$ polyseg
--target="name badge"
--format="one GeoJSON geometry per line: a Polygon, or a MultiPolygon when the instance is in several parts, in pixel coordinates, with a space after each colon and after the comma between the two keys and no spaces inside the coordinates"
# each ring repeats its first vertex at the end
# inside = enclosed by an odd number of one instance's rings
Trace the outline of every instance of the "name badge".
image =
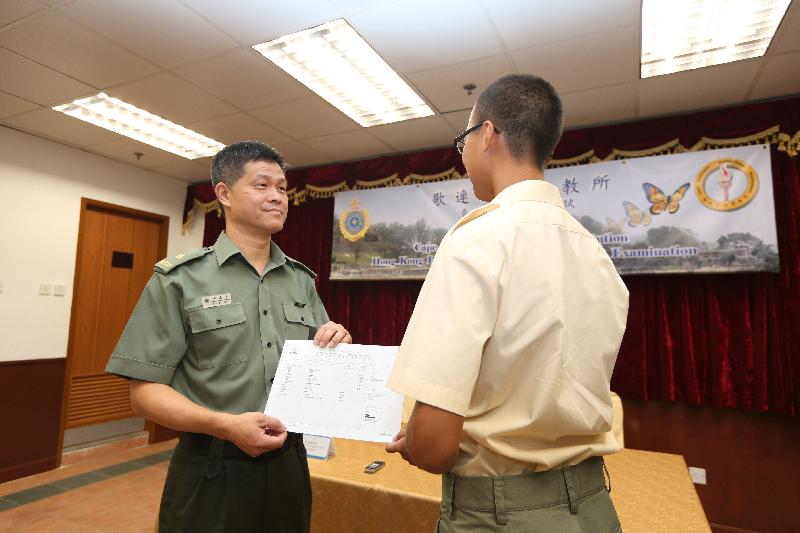
{"type": "Polygon", "coordinates": [[[223,293],[225,294],[214,295],[202,297],[201,301],[203,308],[208,308],[220,306],[231,305],[231,293],[223,293]]]}

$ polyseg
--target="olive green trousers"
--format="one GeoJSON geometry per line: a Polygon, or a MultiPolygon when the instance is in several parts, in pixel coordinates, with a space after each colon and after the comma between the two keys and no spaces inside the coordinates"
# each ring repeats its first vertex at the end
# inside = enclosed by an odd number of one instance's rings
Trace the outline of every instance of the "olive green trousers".
{"type": "Polygon", "coordinates": [[[442,502],[437,529],[438,533],[499,532],[615,533],[621,531],[619,520],[605,484],[604,465],[600,457],[592,457],[575,466],[543,472],[499,477],[479,476],[471,477],[448,474],[443,476],[442,502]]]}
{"type": "Polygon", "coordinates": [[[282,448],[253,459],[230,442],[220,440],[206,435],[182,433],[169,466],[159,513],[159,533],[249,533],[253,532],[306,533],[310,530],[311,506],[311,488],[306,454],[301,435],[291,434],[282,448]]]}

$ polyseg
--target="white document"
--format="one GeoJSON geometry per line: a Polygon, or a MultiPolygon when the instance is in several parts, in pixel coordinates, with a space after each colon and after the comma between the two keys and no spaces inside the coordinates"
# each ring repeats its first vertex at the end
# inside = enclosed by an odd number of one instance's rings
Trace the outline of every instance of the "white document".
{"type": "Polygon", "coordinates": [[[264,412],[282,421],[289,431],[322,436],[388,443],[400,429],[403,407],[403,396],[387,389],[386,384],[397,354],[397,347],[340,344],[334,349],[318,348],[310,341],[288,341],[285,344],[264,412]]]}

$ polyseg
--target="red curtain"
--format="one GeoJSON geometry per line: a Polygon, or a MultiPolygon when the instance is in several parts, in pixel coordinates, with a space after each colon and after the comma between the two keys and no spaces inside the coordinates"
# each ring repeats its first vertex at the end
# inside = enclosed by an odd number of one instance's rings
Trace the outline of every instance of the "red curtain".
{"type": "MultiPolygon", "coordinates": [[[[624,279],[631,292],[628,324],[612,381],[612,388],[625,398],[663,400],[797,415],[800,407],[800,302],[800,158],[792,158],[772,145],[772,165],[781,270],[779,274],[655,275],[629,276],[624,279]]],[[[287,254],[302,261],[320,274],[317,287],[332,319],[348,326],[356,342],[367,344],[399,344],[421,287],[420,281],[374,282],[329,281],[333,223],[333,199],[310,200],[291,208],[288,223],[275,240],[287,254]]],[[[777,125],[790,135],[800,130],[800,97],[781,101],[567,132],[554,155],[561,160],[593,149],[600,158],[615,149],[640,150],[655,147],[677,138],[688,148],[704,137],[723,139],[747,136],[777,125]]],[[[392,174],[434,174],[453,167],[463,173],[460,159],[453,149],[442,149],[401,156],[383,157],[353,163],[288,171],[290,186],[330,186],[345,180],[351,187],[357,179],[366,181],[384,178],[392,174]]],[[[205,244],[212,243],[222,228],[221,220],[212,212],[206,218],[205,244]]],[[[188,190],[187,209],[195,198],[214,198],[209,185],[194,185],[188,190]]]]}

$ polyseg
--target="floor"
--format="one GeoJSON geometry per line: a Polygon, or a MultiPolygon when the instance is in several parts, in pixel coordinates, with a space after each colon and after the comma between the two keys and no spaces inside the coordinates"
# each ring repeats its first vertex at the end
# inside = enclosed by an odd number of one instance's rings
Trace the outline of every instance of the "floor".
{"type": "Polygon", "coordinates": [[[154,525],[169,460],[176,441],[168,442],[112,453],[101,458],[89,460],[44,473],[0,484],[0,533],[30,532],[34,533],[153,532],[154,525]]]}

